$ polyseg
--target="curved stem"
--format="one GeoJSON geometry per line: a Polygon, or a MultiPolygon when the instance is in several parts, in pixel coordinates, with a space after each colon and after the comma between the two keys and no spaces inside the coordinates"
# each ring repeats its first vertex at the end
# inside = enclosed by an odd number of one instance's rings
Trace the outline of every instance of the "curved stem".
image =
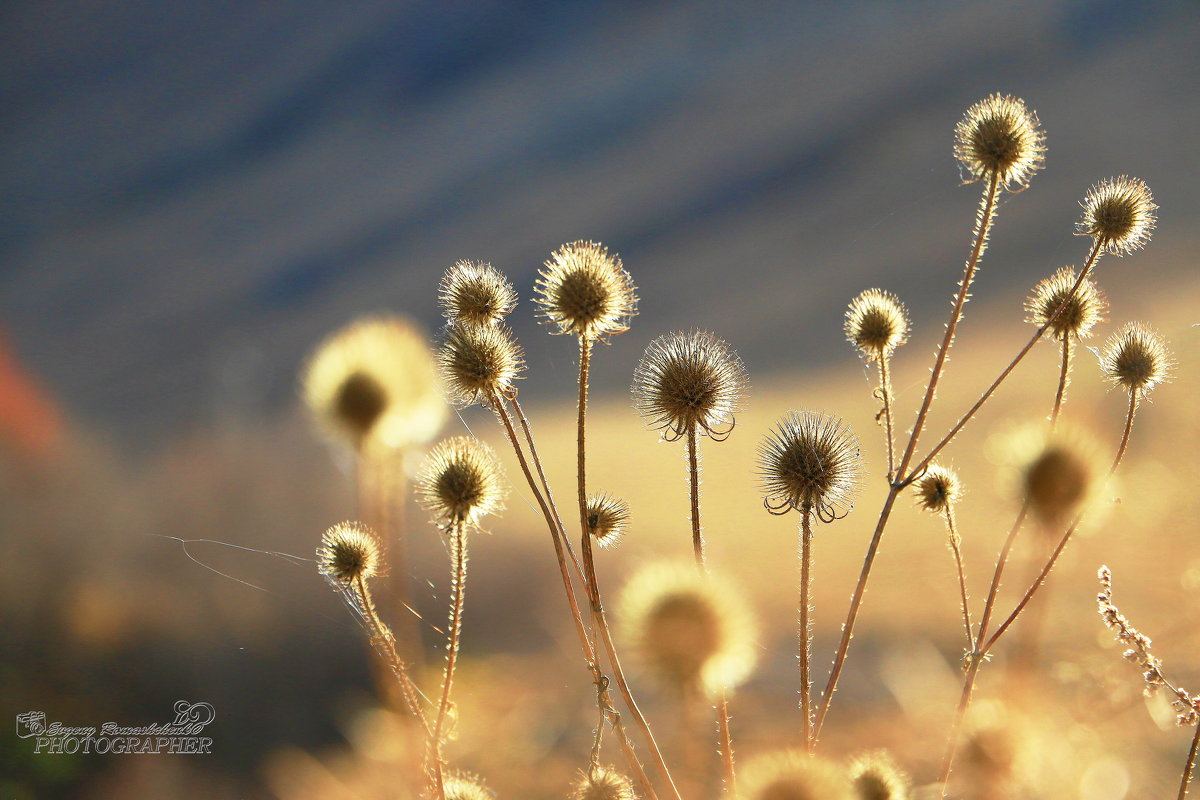
{"type": "Polygon", "coordinates": [[[1195,763],[1197,759],[1197,755],[1200,750],[1200,725],[1196,725],[1196,732],[1193,737],[1187,761],[1182,776],[1179,792],[1177,796],[1177,800],[1185,800],[1187,795],[1195,763]]]}
{"type": "Polygon", "coordinates": [[[877,358],[879,365],[881,382],[880,389],[882,397],[887,446],[888,482],[890,483],[896,478],[892,405],[892,394],[889,363],[889,359],[884,350],[880,348],[877,358]]]}
{"type": "Polygon", "coordinates": [[[801,592],[799,608],[799,657],[801,685],[800,690],[800,707],[803,719],[802,728],[806,750],[811,753],[815,746],[815,740],[811,707],[811,677],[810,673],[812,624],[811,617],[811,546],[812,536],[810,507],[806,505],[801,508],[801,592]]]}
{"type": "Polygon", "coordinates": [[[366,621],[371,634],[372,643],[381,650],[388,662],[400,685],[401,694],[409,711],[428,734],[430,730],[429,724],[419,700],[419,692],[410,676],[407,664],[402,660],[397,651],[394,636],[388,627],[379,616],[365,580],[360,575],[349,588],[355,605],[366,621]]]}
{"type": "Polygon", "coordinates": [[[961,539],[956,529],[954,515],[951,508],[947,506],[946,515],[950,547],[954,556],[960,590],[962,610],[968,649],[973,648],[974,634],[970,616],[968,596],[963,562],[960,545],[961,539]]]}
{"type": "Polygon", "coordinates": [[[463,612],[465,600],[465,587],[468,557],[466,532],[463,520],[455,520],[450,527],[450,550],[453,574],[452,593],[447,634],[446,655],[441,695],[429,746],[431,762],[435,765],[439,780],[439,792],[444,798],[444,789],[442,775],[445,764],[442,754],[445,724],[451,703],[451,693],[460,645],[463,612]]]}
{"type": "Polygon", "coordinates": [[[1065,400],[1067,386],[1069,385],[1072,353],[1071,339],[1070,335],[1064,335],[1062,342],[1060,375],[1056,392],[1055,401],[1050,420],[1051,430],[1055,427],[1065,400]]]}

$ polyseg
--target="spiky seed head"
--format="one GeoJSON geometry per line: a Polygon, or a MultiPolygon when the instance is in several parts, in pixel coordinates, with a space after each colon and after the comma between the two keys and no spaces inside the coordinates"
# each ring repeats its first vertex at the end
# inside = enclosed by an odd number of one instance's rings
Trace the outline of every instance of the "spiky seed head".
{"type": "Polygon", "coordinates": [[[590,774],[583,772],[572,789],[571,800],[637,800],[637,794],[631,780],[611,767],[597,766],[590,774]]]}
{"type": "Polygon", "coordinates": [[[815,511],[820,518],[829,519],[843,515],[851,509],[861,484],[862,464],[859,442],[849,428],[838,418],[817,411],[790,411],[761,442],[758,451],[760,478],[767,508],[774,513],[781,513],[789,509],[815,511]]]}
{"type": "Polygon", "coordinates": [[[360,452],[383,449],[403,449],[428,442],[444,423],[447,411],[433,360],[424,336],[411,322],[397,317],[379,317],[360,320],[333,334],[318,346],[304,368],[301,383],[303,397],[314,417],[331,438],[347,441],[360,452]]]}
{"type": "Polygon", "coordinates": [[[740,772],[741,796],[747,800],[854,800],[855,796],[849,781],[841,769],[830,762],[797,750],[781,750],[760,755],[748,761],[740,772]]]}
{"type": "Polygon", "coordinates": [[[517,305],[517,294],[506,277],[489,263],[460,260],[446,272],[439,286],[439,301],[448,323],[459,325],[490,325],[501,322],[517,305]]]}
{"type": "Polygon", "coordinates": [[[1048,324],[1047,332],[1058,341],[1071,337],[1076,340],[1088,337],[1096,324],[1103,321],[1108,305],[1105,295],[1095,282],[1086,277],[1072,295],[1078,276],[1073,266],[1064,266],[1037,284],[1026,301],[1027,322],[1040,328],[1048,324]]]}
{"type": "Polygon", "coordinates": [[[863,291],[851,301],[845,316],[845,331],[848,341],[870,361],[889,357],[895,349],[906,342],[909,334],[910,324],[906,307],[894,294],[876,288],[863,291]]]}
{"type": "Polygon", "coordinates": [[[615,548],[624,537],[630,515],[628,503],[622,499],[602,493],[587,496],[586,506],[588,530],[596,544],[602,548],[609,549],[615,548]]]}
{"type": "Polygon", "coordinates": [[[373,532],[364,523],[347,521],[331,526],[322,536],[321,545],[316,552],[319,572],[336,586],[345,586],[360,578],[365,579],[376,575],[380,567],[381,556],[378,542],[373,532]]]}
{"type": "Polygon", "coordinates": [[[1122,175],[1118,177],[1100,181],[1090,189],[1081,204],[1084,210],[1077,227],[1077,234],[1092,237],[1102,250],[1117,255],[1129,254],[1147,244],[1156,225],[1156,208],[1150,188],[1140,179],[1122,175]]]}
{"type": "Polygon", "coordinates": [[[1124,325],[1112,334],[1106,342],[1101,358],[1102,369],[1108,379],[1128,391],[1146,394],[1159,384],[1169,379],[1173,365],[1171,356],[1163,338],[1148,326],[1141,323],[1133,322],[1124,325]]]}
{"type": "Polygon", "coordinates": [[[574,335],[590,341],[621,333],[628,329],[629,319],[637,313],[637,299],[632,281],[616,254],[610,254],[602,244],[587,241],[576,241],[555,250],[540,272],[536,287],[538,295],[535,299],[548,323],[556,327],[558,333],[574,335]]]}
{"type": "Polygon", "coordinates": [[[955,129],[955,156],[974,181],[989,179],[995,174],[999,188],[1009,188],[1013,185],[1027,185],[1029,180],[1043,165],[1045,149],[1045,137],[1036,114],[1020,99],[1005,95],[993,94],[969,107],[955,129]]]}
{"type": "Polygon", "coordinates": [[[886,751],[876,751],[860,754],[852,760],[848,772],[851,783],[858,800],[909,800],[911,783],[909,776],[900,768],[886,751]]]}
{"type": "Polygon", "coordinates": [[[475,403],[488,406],[498,397],[510,394],[514,391],[514,384],[524,367],[523,352],[506,326],[498,325],[456,325],[447,327],[443,344],[438,354],[438,365],[451,402],[463,406],[475,403]]]}
{"type": "Polygon", "coordinates": [[[457,436],[439,442],[426,457],[416,479],[417,492],[422,504],[438,522],[448,524],[465,522],[475,524],[484,516],[502,510],[507,492],[499,462],[494,451],[487,445],[471,437],[457,436]]]}
{"type": "Polygon", "coordinates": [[[1012,446],[1020,492],[1034,518],[1049,526],[1058,525],[1084,508],[1096,493],[1100,483],[1098,448],[1090,437],[1080,429],[1061,424],[1049,433],[1040,425],[1030,426],[1013,437],[1012,446]]]}
{"type": "Polygon", "coordinates": [[[728,435],[742,406],[748,382],[746,371],[740,359],[728,344],[709,332],[695,331],[686,333],[676,332],[659,337],[649,344],[635,371],[633,392],[636,408],[654,429],[662,430],[665,438],[678,439],[692,430],[720,439],[728,435]]]}
{"type": "Polygon", "coordinates": [[[962,489],[959,478],[953,470],[934,463],[926,469],[923,475],[914,482],[913,486],[918,506],[925,510],[935,513],[943,513],[954,506],[961,495],[962,489]]]}
{"type": "Polygon", "coordinates": [[[446,776],[444,782],[445,800],[495,800],[495,795],[479,777],[467,773],[457,772],[446,776]]]}
{"type": "Polygon", "coordinates": [[[634,575],[622,590],[618,604],[621,624],[646,670],[666,684],[682,691],[700,689],[712,694],[723,688],[732,689],[747,677],[754,665],[756,632],[752,616],[740,592],[719,575],[701,575],[692,564],[665,563],[648,565],[634,575]]]}

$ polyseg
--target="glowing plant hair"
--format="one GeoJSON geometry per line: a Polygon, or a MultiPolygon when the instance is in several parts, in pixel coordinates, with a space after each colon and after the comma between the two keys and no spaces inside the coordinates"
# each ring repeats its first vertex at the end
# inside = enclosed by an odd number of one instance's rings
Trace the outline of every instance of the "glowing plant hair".
{"type": "Polygon", "coordinates": [[[735,415],[741,408],[749,380],[742,362],[728,344],[709,332],[694,331],[687,333],[672,333],[655,339],[647,348],[635,371],[633,389],[635,406],[652,427],[662,431],[665,438],[673,440],[683,437],[692,429],[716,439],[723,439],[735,425],[735,415]]]}
{"type": "Polygon", "coordinates": [[[316,552],[319,572],[337,587],[344,589],[356,580],[369,578],[378,574],[381,566],[381,558],[379,544],[375,536],[367,526],[359,522],[347,521],[333,526],[326,531],[322,537],[320,548],[316,552]]]}
{"type": "Polygon", "coordinates": [[[894,350],[906,342],[909,334],[910,324],[907,310],[904,305],[894,294],[876,288],[863,291],[851,301],[846,312],[844,328],[847,339],[869,362],[890,357],[894,350]]]}
{"type": "Polygon", "coordinates": [[[900,768],[886,751],[874,751],[858,755],[851,761],[848,773],[856,797],[860,800],[907,800],[910,796],[911,782],[908,775],[900,768]]]}
{"type": "Polygon", "coordinates": [[[478,403],[485,406],[494,405],[498,398],[515,393],[515,383],[524,366],[523,353],[508,329],[500,325],[455,325],[447,328],[443,344],[438,354],[438,363],[451,403],[463,406],[478,403]]]}
{"type": "Polygon", "coordinates": [[[1125,255],[1143,247],[1147,244],[1156,225],[1156,209],[1151,191],[1144,181],[1126,175],[1098,182],[1090,189],[1082,203],[1084,211],[1077,225],[1077,235],[1092,237],[1099,248],[1115,255],[1125,255]]]}
{"type": "Polygon", "coordinates": [[[630,515],[628,503],[622,499],[602,493],[589,496],[587,502],[587,513],[588,531],[598,546],[604,549],[612,549],[617,547],[625,536],[630,515]]]}
{"type": "Polygon", "coordinates": [[[1053,339],[1061,341],[1069,337],[1078,340],[1090,336],[1093,327],[1104,319],[1108,306],[1107,298],[1094,281],[1086,278],[1072,294],[1078,277],[1073,267],[1063,266],[1051,276],[1039,282],[1026,302],[1027,322],[1039,327],[1049,324],[1047,332],[1053,339]]]}
{"type": "Polygon", "coordinates": [[[502,510],[507,490],[503,481],[503,473],[495,453],[489,446],[471,437],[459,436],[440,441],[427,456],[417,478],[417,490],[421,503],[440,524],[452,524],[462,522],[477,524],[482,517],[502,510]]]}
{"type": "Polygon", "coordinates": [[[587,772],[582,773],[572,788],[569,800],[637,800],[637,794],[631,780],[611,767],[597,766],[587,772]]]}
{"type": "Polygon", "coordinates": [[[861,486],[862,462],[858,439],[840,419],[821,413],[807,410],[789,412],[760,444],[758,454],[760,481],[765,497],[764,504],[773,514],[808,508],[822,520],[828,521],[848,513],[861,486]]]}
{"type": "Polygon", "coordinates": [[[1030,178],[1042,167],[1045,150],[1045,137],[1036,114],[1028,108],[1022,100],[1011,96],[993,94],[969,107],[955,129],[955,156],[974,182],[995,177],[1000,188],[1008,188],[1013,185],[1026,186],[1030,178]]]}
{"type": "Polygon", "coordinates": [[[495,796],[481,779],[476,776],[461,772],[446,775],[444,783],[444,794],[445,800],[495,800],[495,796]]]}
{"type": "Polygon", "coordinates": [[[1125,324],[1111,335],[1104,346],[1101,358],[1101,366],[1106,377],[1114,384],[1133,394],[1145,395],[1159,384],[1169,379],[1173,364],[1171,356],[1162,337],[1145,324],[1134,322],[1125,324]]]}
{"type": "Polygon", "coordinates": [[[841,769],[832,763],[821,758],[809,755],[799,750],[781,750],[759,755],[747,762],[744,769],[740,796],[746,800],[855,800],[855,795],[849,781],[841,769]]]}
{"type": "Polygon", "coordinates": [[[637,311],[637,300],[632,280],[622,266],[620,258],[598,243],[587,241],[578,241],[565,245],[553,252],[541,271],[537,285],[536,301],[548,323],[555,327],[558,333],[569,334],[591,341],[621,333],[628,329],[628,321],[637,311]]]}
{"type": "Polygon", "coordinates": [[[517,305],[517,295],[508,279],[489,263],[461,260],[447,271],[440,284],[439,301],[448,323],[458,325],[490,325],[500,323],[517,305]]]}

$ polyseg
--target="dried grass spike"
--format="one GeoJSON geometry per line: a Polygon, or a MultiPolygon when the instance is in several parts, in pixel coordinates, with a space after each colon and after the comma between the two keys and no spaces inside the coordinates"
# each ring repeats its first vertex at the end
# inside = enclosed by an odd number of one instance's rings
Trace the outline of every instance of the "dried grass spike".
{"type": "Polygon", "coordinates": [[[322,536],[321,545],[316,552],[319,572],[335,585],[344,588],[354,581],[372,577],[379,572],[381,559],[379,544],[373,532],[364,523],[347,521],[331,526],[322,536]]]}
{"type": "Polygon", "coordinates": [[[536,301],[548,323],[556,327],[558,333],[574,335],[586,340],[592,341],[621,333],[628,329],[629,319],[637,313],[637,299],[631,278],[623,268],[619,257],[609,253],[603,245],[587,241],[575,241],[554,251],[539,274],[536,301]]]}
{"type": "Polygon", "coordinates": [[[1090,336],[1092,328],[1103,320],[1108,307],[1107,299],[1095,282],[1085,278],[1072,295],[1071,291],[1079,277],[1072,266],[1064,266],[1036,285],[1026,302],[1027,322],[1039,327],[1049,324],[1047,330],[1053,338],[1060,341],[1068,337],[1078,340],[1090,336]]]}
{"type": "Polygon", "coordinates": [[[1124,175],[1098,182],[1090,189],[1082,202],[1083,214],[1077,225],[1077,234],[1092,237],[1101,249],[1116,255],[1124,255],[1139,249],[1149,242],[1156,223],[1156,208],[1151,191],[1144,181],[1124,175]]]}
{"type": "Polygon", "coordinates": [[[427,456],[416,478],[417,493],[421,503],[439,523],[449,524],[463,522],[475,524],[485,515],[494,514],[503,509],[506,493],[501,468],[495,453],[490,447],[471,437],[460,436],[440,441],[427,456]]]}
{"type": "Polygon", "coordinates": [[[850,511],[861,485],[862,461],[858,440],[842,420],[822,413],[807,411],[789,412],[760,444],[758,454],[761,482],[767,508],[774,513],[782,513],[789,509],[802,510],[806,506],[824,521],[842,517],[850,511]]]}
{"type": "Polygon", "coordinates": [[[844,329],[848,340],[855,347],[870,361],[890,357],[894,350],[907,341],[910,325],[907,310],[902,302],[893,294],[876,288],[859,293],[850,303],[846,313],[844,329]]]}
{"type": "Polygon", "coordinates": [[[501,322],[517,305],[517,295],[511,284],[503,274],[489,263],[461,260],[446,272],[439,286],[439,301],[449,324],[490,325],[501,322]]]}
{"type": "Polygon", "coordinates": [[[955,129],[955,156],[974,181],[990,179],[995,175],[999,188],[1009,188],[1013,185],[1026,186],[1029,180],[1043,165],[1045,150],[1045,137],[1036,114],[1028,108],[1022,100],[1007,95],[993,94],[969,107],[955,129]]]}
{"type": "Polygon", "coordinates": [[[1135,322],[1124,325],[1112,334],[1106,343],[1101,356],[1101,366],[1108,380],[1132,393],[1147,394],[1157,385],[1169,379],[1173,365],[1170,353],[1162,337],[1145,324],[1135,322]]]}
{"type": "Polygon", "coordinates": [[[638,796],[630,779],[611,767],[597,766],[590,774],[582,773],[572,789],[571,800],[637,800],[638,796]]]}
{"type": "Polygon", "coordinates": [[[488,407],[499,397],[512,394],[515,390],[515,382],[523,368],[523,353],[507,328],[500,325],[467,325],[447,327],[443,345],[438,355],[438,364],[451,401],[456,404],[465,406],[475,402],[488,407]]]}
{"type": "Polygon", "coordinates": [[[648,346],[635,371],[633,390],[636,408],[653,428],[662,430],[665,438],[678,439],[693,429],[719,440],[724,438],[734,426],[736,413],[741,410],[748,382],[746,371],[740,359],[727,343],[708,332],[696,331],[687,333],[671,333],[656,339],[648,346]]]}
{"type": "Polygon", "coordinates": [[[598,546],[605,549],[614,549],[621,541],[625,535],[630,515],[628,503],[622,499],[602,493],[588,496],[587,501],[587,520],[589,532],[598,546]]]}

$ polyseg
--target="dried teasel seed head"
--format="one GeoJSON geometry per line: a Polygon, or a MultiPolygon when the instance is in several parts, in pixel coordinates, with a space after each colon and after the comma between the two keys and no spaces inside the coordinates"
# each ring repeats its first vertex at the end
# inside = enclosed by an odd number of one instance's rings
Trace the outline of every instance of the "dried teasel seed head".
{"type": "Polygon", "coordinates": [[[446,272],[439,286],[439,301],[448,323],[466,325],[489,325],[501,322],[517,305],[517,295],[511,284],[503,274],[489,263],[461,260],[446,272]]]}
{"type": "Polygon", "coordinates": [[[1055,339],[1061,341],[1068,337],[1078,340],[1090,336],[1092,328],[1103,320],[1108,307],[1107,299],[1096,283],[1089,278],[1085,278],[1075,291],[1071,292],[1079,277],[1072,266],[1064,266],[1035,286],[1025,305],[1027,316],[1026,321],[1040,328],[1048,324],[1047,332],[1055,339]]]}
{"type": "Polygon", "coordinates": [[[495,796],[477,776],[461,772],[447,775],[444,781],[445,800],[495,800],[495,796]]]}
{"type": "Polygon", "coordinates": [[[570,334],[591,341],[621,333],[628,329],[628,320],[638,312],[635,288],[629,275],[623,268],[619,257],[609,253],[603,245],[588,241],[576,241],[555,250],[538,275],[536,301],[547,321],[557,328],[557,333],[570,334]]]}
{"type": "Polygon", "coordinates": [[[741,593],[718,575],[701,575],[693,565],[668,563],[646,566],[633,576],[621,592],[618,609],[622,629],[631,641],[645,669],[666,684],[682,691],[703,690],[712,694],[723,688],[732,689],[747,677],[755,662],[755,625],[741,593]]]}
{"type": "Polygon", "coordinates": [[[943,513],[954,506],[962,494],[961,483],[956,473],[950,469],[934,463],[928,467],[922,476],[914,481],[913,486],[918,506],[925,510],[935,513],[943,513]]]}
{"type": "Polygon", "coordinates": [[[303,398],[314,417],[331,438],[349,441],[359,452],[381,449],[403,449],[426,442],[435,435],[444,422],[447,411],[433,360],[424,335],[411,323],[399,317],[377,317],[356,321],[323,341],[307,362],[301,380],[303,398]]]}
{"type": "Polygon", "coordinates": [[[598,766],[589,774],[584,772],[576,782],[570,796],[572,800],[637,800],[638,796],[630,779],[611,767],[598,766]]]}
{"type": "Polygon", "coordinates": [[[438,354],[438,365],[451,401],[459,405],[477,403],[488,406],[498,397],[511,394],[515,389],[514,383],[524,367],[523,352],[508,329],[501,325],[454,325],[446,329],[444,342],[438,354]]]}
{"type": "Polygon", "coordinates": [[[1148,243],[1156,223],[1156,209],[1150,189],[1143,180],[1127,176],[1121,176],[1098,182],[1090,189],[1081,204],[1084,210],[1081,220],[1077,224],[1077,234],[1092,237],[1101,250],[1117,255],[1124,255],[1139,249],[1148,243]]]}
{"type": "Polygon", "coordinates": [[[909,776],[900,768],[886,751],[876,751],[861,754],[854,758],[849,767],[848,774],[856,796],[860,800],[909,800],[911,783],[909,776]]]}
{"type": "Polygon", "coordinates": [[[417,493],[421,503],[438,522],[449,524],[465,522],[475,524],[484,516],[502,510],[507,492],[498,458],[490,447],[470,437],[458,436],[439,442],[426,457],[416,479],[417,493]]]}
{"type": "Polygon", "coordinates": [[[615,548],[625,535],[630,515],[628,503],[622,499],[602,493],[587,496],[586,506],[588,530],[596,544],[602,548],[609,549],[615,548]]]}
{"type": "Polygon", "coordinates": [[[789,509],[814,511],[824,522],[843,516],[851,509],[861,484],[862,462],[859,441],[840,419],[821,413],[807,410],[789,412],[763,440],[758,449],[759,472],[766,506],[772,513],[782,513],[789,509]]]}
{"type": "Polygon", "coordinates": [[[1055,430],[1047,432],[1041,425],[1027,427],[1012,439],[1013,459],[1016,465],[1019,490],[1034,518],[1049,526],[1059,525],[1083,509],[1095,495],[1101,483],[1100,462],[1095,442],[1081,430],[1061,424],[1055,430]]]}
{"type": "Polygon", "coordinates": [[[740,796],[746,800],[855,800],[855,795],[849,781],[841,769],[824,759],[796,750],[781,750],[760,755],[748,761],[740,773],[740,796]]]}
{"type": "Polygon", "coordinates": [[[653,428],[661,430],[666,439],[677,439],[694,430],[720,440],[726,437],[735,423],[735,413],[741,410],[748,382],[746,371],[740,359],[727,343],[708,332],[695,331],[687,333],[671,333],[651,341],[636,369],[632,388],[636,408],[653,428]]]}
{"type": "Polygon", "coordinates": [[[848,340],[855,347],[870,361],[889,357],[895,349],[907,341],[910,325],[907,310],[895,295],[880,289],[874,288],[862,292],[851,301],[846,313],[844,329],[848,340]]]}
{"type": "Polygon", "coordinates": [[[1145,324],[1135,322],[1125,324],[1111,335],[1104,346],[1101,357],[1101,367],[1107,378],[1127,391],[1144,395],[1160,383],[1169,379],[1173,364],[1170,353],[1162,337],[1145,324]]]}
{"type": "Polygon", "coordinates": [[[343,587],[358,579],[371,578],[379,572],[381,558],[379,544],[373,532],[365,525],[359,522],[347,521],[331,526],[322,536],[321,545],[316,551],[318,571],[336,586],[343,587]]]}
{"type": "Polygon", "coordinates": [[[1007,95],[993,94],[969,107],[955,129],[955,156],[974,181],[989,180],[995,175],[999,188],[1009,188],[1013,185],[1025,186],[1034,173],[1042,167],[1045,150],[1045,137],[1036,114],[1028,108],[1022,100],[1007,95]]]}

